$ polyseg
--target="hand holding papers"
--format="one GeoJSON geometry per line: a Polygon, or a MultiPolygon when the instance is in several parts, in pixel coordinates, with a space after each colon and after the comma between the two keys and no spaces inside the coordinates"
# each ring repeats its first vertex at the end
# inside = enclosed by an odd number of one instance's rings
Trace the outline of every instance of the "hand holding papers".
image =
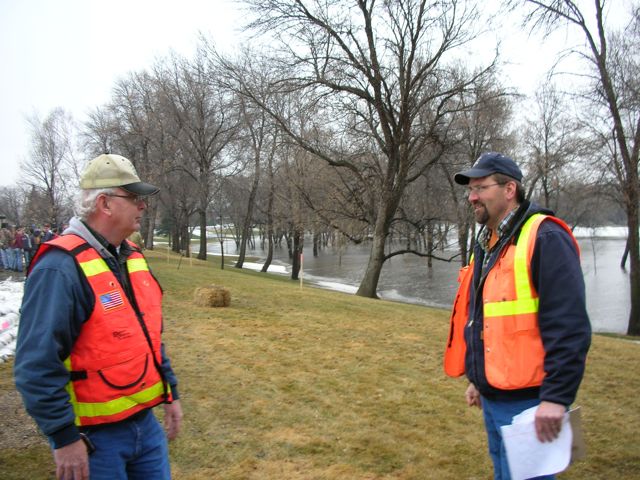
{"type": "Polygon", "coordinates": [[[566,469],[571,459],[572,433],[571,424],[569,420],[569,413],[565,414],[561,430],[558,437],[554,441],[542,443],[537,438],[534,421],[537,406],[529,409],[514,417],[511,425],[501,427],[504,444],[511,473],[513,480],[522,480],[539,476],[555,474],[566,469]]]}

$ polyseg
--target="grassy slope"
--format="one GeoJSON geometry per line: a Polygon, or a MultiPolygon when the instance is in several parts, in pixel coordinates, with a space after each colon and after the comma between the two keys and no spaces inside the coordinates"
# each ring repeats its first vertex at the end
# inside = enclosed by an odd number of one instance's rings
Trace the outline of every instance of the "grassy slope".
{"type": "MultiPolygon", "coordinates": [[[[464,405],[465,381],[445,378],[441,369],[441,355],[447,331],[448,313],[413,305],[372,300],[306,287],[283,278],[229,268],[222,271],[210,263],[183,261],[177,270],[177,261],[149,251],[152,267],[165,289],[165,340],[179,378],[185,419],[181,437],[170,446],[175,479],[484,479],[492,477],[480,412],[464,405]],[[196,307],[191,303],[194,288],[212,283],[231,289],[231,306],[223,309],[196,307]]],[[[640,390],[640,378],[635,367],[640,364],[640,345],[615,338],[595,336],[587,372],[577,403],[583,406],[583,421],[588,449],[587,459],[571,467],[561,478],[636,478],[640,465],[640,452],[634,439],[640,427],[634,393],[640,390]]],[[[28,450],[17,448],[0,450],[0,469],[10,473],[2,478],[21,478],[16,456],[32,465],[28,478],[49,478],[51,456],[43,442],[28,450]]],[[[0,365],[0,395],[12,390],[9,365],[0,365]]]]}

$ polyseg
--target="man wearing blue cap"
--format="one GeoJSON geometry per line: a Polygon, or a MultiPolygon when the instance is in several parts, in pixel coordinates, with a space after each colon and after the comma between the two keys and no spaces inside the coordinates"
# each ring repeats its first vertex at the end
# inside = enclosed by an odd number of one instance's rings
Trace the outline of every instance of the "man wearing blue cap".
{"type": "Polygon", "coordinates": [[[450,336],[445,353],[445,372],[451,376],[466,375],[470,383],[465,394],[468,405],[482,408],[494,470],[494,479],[511,479],[500,427],[511,423],[514,416],[536,406],[535,425],[538,441],[548,442],[558,438],[566,411],[575,398],[584,373],[586,356],[590,345],[591,329],[585,306],[585,292],[578,245],[568,226],[547,210],[525,199],[521,170],[511,158],[495,152],[482,154],[472,168],[455,174],[455,182],[466,186],[476,222],[481,225],[470,264],[461,271],[459,289],[452,312],[450,336]]]}

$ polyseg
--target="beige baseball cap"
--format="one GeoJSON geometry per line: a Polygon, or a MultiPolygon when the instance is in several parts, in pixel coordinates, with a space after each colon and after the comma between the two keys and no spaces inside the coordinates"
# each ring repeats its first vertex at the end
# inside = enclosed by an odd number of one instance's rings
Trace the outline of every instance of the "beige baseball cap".
{"type": "Polygon", "coordinates": [[[80,189],[96,189],[118,187],[136,195],[145,196],[153,195],[159,192],[159,188],[155,186],[141,181],[132,163],[126,158],[122,156],[114,154],[102,154],[89,162],[82,173],[80,180],[80,189]]]}

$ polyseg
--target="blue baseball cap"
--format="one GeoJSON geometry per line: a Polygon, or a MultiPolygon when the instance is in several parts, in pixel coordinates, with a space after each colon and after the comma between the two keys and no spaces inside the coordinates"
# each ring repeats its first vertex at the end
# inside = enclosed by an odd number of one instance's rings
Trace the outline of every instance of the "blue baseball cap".
{"type": "Polygon", "coordinates": [[[523,175],[519,167],[511,158],[496,152],[489,152],[481,155],[470,169],[456,173],[454,177],[455,182],[461,185],[467,185],[471,178],[481,178],[498,173],[506,175],[520,182],[522,181],[523,175]]]}

